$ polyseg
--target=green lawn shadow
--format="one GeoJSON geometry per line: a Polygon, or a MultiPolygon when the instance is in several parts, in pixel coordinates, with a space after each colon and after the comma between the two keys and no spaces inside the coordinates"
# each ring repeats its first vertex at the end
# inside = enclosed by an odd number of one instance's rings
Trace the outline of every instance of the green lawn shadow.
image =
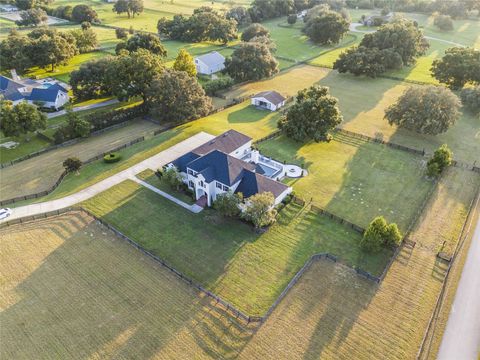
{"type": "Polygon", "coordinates": [[[229,123],[250,123],[257,122],[261,120],[267,116],[271,114],[271,112],[267,110],[256,109],[253,105],[249,105],[239,110],[228,114],[227,119],[229,123]]]}

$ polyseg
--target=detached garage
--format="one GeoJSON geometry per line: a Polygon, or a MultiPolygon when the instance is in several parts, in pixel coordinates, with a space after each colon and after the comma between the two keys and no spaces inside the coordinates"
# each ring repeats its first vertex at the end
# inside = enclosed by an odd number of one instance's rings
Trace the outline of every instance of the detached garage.
{"type": "Polygon", "coordinates": [[[255,106],[260,108],[267,109],[271,111],[275,111],[285,105],[286,98],[282,96],[282,95],[275,91],[264,91],[266,92],[261,92],[252,97],[251,103],[255,106]]]}

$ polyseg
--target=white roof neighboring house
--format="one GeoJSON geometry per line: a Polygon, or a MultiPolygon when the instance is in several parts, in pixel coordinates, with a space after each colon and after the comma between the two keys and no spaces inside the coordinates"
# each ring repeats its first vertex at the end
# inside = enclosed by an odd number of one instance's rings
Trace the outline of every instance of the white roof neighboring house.
{"type": "Polygon", "coordinates": [[[14,12],[20,10],[15,6],[7,4],[0,4],[0,12],[14,12]]]}
{"type": "Polygon", "coordinates": [[[286,98],[279,93],[275,91],[265,91],[259,93],[252,97],[251,103],[255,106],[265,108],[274,111],[285,105],[286,98]]]}
{"type": "Polygon", "coordinates": [[[197,73],[201,74],[205,74],[209,75],[220,71],[225,68],[225,57],[215,51],[196,57],[194,59],[197,70],[197,73]]]}

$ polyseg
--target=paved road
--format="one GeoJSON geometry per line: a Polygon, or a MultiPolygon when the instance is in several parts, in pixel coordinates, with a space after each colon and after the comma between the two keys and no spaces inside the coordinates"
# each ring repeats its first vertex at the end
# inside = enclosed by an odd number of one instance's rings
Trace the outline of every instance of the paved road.
{"type": "MultiPolygon", "coordinates": [[[[351,23],[349,29],[350,31],[360,33],[371,33],[377,31],[375,30],[358,30],[357,28],[361,26],[363,26],[363,24],[359,23],[351,23]]],[[[434,37],[426,36],[425,37],[426,39],[431,40],[442,42],[448,44],[459,47],[466,47],[466,45],[446,40],[434,37]]]]}
{"type": "MultiPolygon", "coordinates": [[[[74,112],[87,110],[94,109],[106,106],[120,102],[116,99],[109,99],[111,100],[106,100],[101,102],[82,106],[77,107],[73,107],[73,109],[72,109],[74,112]]],[[[54,113],[49,113],[47,114],[47,118],[53,118],[66,114],[66,110],[62,110],[54,113]]]]}
{"type": "Polygon", "coordinates": [[[472,242],[456,293],[438,355],[438,360],[475,360],[480,359],[480,219],[476,227],[472,242]]]}
{"type": "Polygon", "coordinates": [[[27,205],[12,209],[12,215],[5,220],[11,220],[27,216],[35,215],[72,206],[88,199],[98,194],[123,181],[128,179],[135,180],[135,175],[147,169],[155,170],[172,161],[186,153],[214,138],[214,136],[204,132],[201,132],[151,157],[129,168],[99,182],[76,193],[59,199],[44,202],[40,203],[27,205]]]}

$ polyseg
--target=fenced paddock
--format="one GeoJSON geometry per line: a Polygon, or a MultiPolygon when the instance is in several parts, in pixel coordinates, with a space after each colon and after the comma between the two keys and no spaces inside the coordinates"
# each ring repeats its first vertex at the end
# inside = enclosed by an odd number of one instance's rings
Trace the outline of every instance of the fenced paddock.
{"type": "Polygon", "coordinates": [[[8,167],[1,169],[0,198],[5,200],[46,191],[50,189],[59,178],[64,170],[62,164],[65,159],[73,156],[77,157],[84,162],[88,162],[92,158],[121,147],[136,140],[141,137],[154,131],[159,126],[147,121],[136,121],[127,125],[102,134],[101,136],[94,136],[83,140],[70,146],[60,147],[54,151],[50,151],[8,167]]]}

